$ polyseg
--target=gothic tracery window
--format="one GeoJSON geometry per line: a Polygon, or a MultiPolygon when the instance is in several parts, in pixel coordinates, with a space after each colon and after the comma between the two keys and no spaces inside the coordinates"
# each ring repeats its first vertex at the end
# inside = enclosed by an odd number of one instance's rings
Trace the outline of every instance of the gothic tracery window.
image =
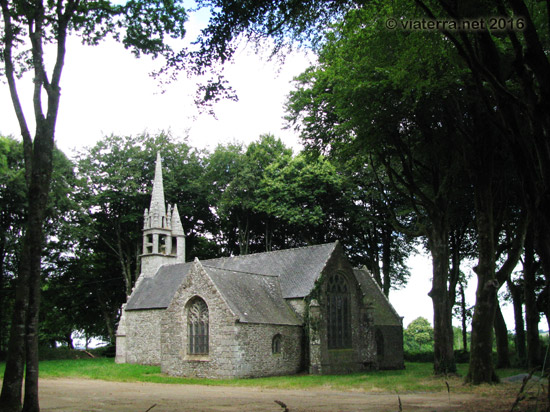
{"type": "Polygon", "coordinates": [[[188,354],[208,354],[209,346],[209,317],[208,308],[205,301],[198,297],[194,297],[188,306],[187,320],[188,332],[188,354]]]}
{"type": "Polygon", "coordinates": [[[351,298],[348,285],[344,277],[338,274],[334,274],[327,280],[327,327],[328,349],[343,349],[352,347],[351,328],[350,302],[351,298]]]}

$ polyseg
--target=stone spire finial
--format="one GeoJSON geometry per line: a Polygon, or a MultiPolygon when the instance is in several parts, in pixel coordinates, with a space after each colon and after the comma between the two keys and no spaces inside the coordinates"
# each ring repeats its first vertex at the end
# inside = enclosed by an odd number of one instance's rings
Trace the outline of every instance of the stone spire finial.
{"type": "Polygon", "coordinates": [[[157,152],[157,156],[156,163],[154,180],[150,207],[149,212],[153,215],[158,212],[159,221],[155,224],[162,225],[162,218],[166,216],[165,201],[163,185],[162,166],[161,157],[159,152],[157,152]]]}
{"type": "Polygon", "coordinates": [[[174,236],[184,236],[184,232],[181,221],[177,206],[175,203],[172,214],[171,229],[174,236]]]}

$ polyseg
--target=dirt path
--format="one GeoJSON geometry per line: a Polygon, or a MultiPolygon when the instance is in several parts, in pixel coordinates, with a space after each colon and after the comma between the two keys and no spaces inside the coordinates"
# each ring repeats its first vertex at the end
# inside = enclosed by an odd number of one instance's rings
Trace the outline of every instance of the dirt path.
{"type": "MultiPolygon", "coordinates": [[[[77,412],[121,411],[142,412],[223,411],[266,411],[283,412],[282,408],[273,401],[278,400],[284,402],[291,412],[358,411],[399,411],[398,395],[385,393],[344,392],[329,390],[278,390],[270,389],[141,383],[125,383],[78,379],[42,379],[40,383],[40,405],[42,411],[77,412]]],[[[474,405],[487,404],[488,399],[472,394],[451,394],[450,399],[447,393],[414,393],[400,395],[403,412],[416,411],[473,411],[479,409],[474,405]]]]}

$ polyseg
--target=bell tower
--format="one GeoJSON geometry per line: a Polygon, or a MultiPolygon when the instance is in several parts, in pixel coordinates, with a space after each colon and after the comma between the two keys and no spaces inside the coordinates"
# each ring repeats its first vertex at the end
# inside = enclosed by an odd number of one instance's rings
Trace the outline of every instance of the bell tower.
{"type": "Polygon", "coordinates": [[[144,211],[143,239],[143,248],[141,258],[141,277],[145,278],[154,276],[160,266],[167,264],[181,263],[185,261],[185,237],[178,210],[176,205],[166,207],[163,184],[162,165],[160,153],[157,153],[157,155],[150,207],[144,211]]]}

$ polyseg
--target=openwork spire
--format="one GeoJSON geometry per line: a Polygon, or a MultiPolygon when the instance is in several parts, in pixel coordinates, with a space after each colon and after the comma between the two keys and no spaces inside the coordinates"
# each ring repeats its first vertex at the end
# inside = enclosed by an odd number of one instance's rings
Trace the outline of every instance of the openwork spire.
{"type": "Polygon", "coordinates": [[[169,261],[175,258],[176,263],[185,262],[185,236],[177,208],[177,206],[166,205],[165,200],[163,184],[162,163],[159,152],[157,156],[150,208],[144,211],[142,268],[147,266],[142,273],[148,273],[148,276],[153,276],[160,265],[167,263],[174,263],[169,261]],[[165,260],[159,261],[158,257],[165,260]]]}
{"type": "Polygon", "coordinates": [[[151,226],[149,227],[160,227],[162,228],[166,226],[166,211],[164,191],[163,185],[162,164],[160,153],[157,151],[157,156],[151,201],[149,212],[152,219],[151,226]]]}

